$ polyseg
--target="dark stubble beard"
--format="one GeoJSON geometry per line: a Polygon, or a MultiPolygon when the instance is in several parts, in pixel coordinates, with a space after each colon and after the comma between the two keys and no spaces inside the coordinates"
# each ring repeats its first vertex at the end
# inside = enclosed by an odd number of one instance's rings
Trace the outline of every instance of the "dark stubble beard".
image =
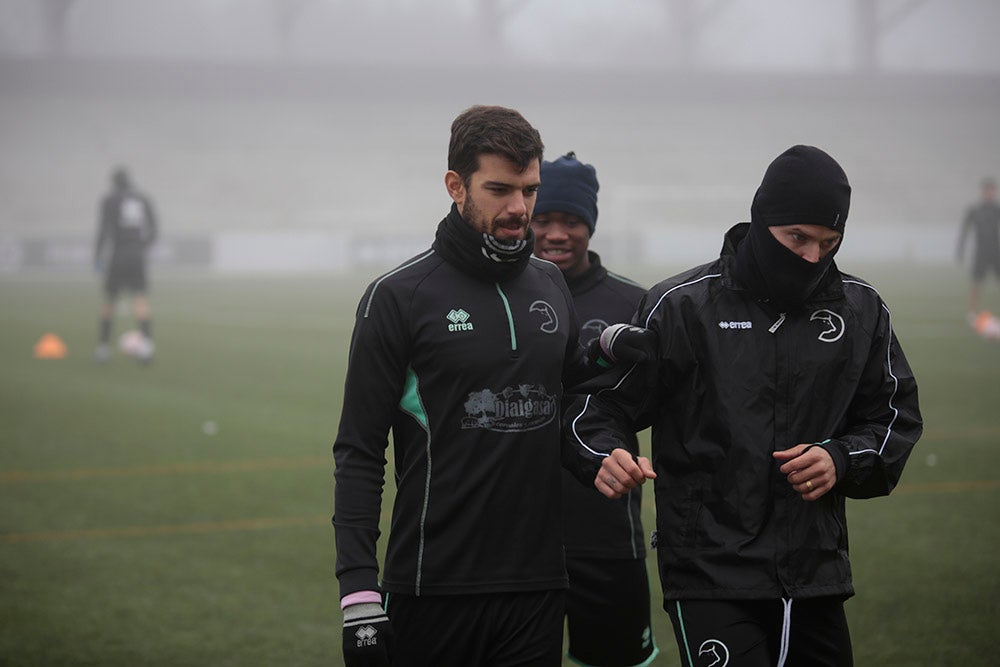
{"type": "Polygon", "coordinates": [[[485,229],[487,234],[496,238],[495,233],[496,228],[505,223],[516,222],[522,230],[522,235],[519,240],[525,238],[528,221],[526,216],[512,216],[491,221],[486,221],[470,192],[466,198],[463,208],[460,212],[464,220],[468,223],[477,231],[481,231],[485,229]]]}

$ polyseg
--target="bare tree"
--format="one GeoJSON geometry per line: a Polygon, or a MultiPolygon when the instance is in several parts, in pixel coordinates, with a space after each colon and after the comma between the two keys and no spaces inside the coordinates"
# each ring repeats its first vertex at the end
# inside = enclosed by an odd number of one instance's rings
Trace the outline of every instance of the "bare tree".
{"type": "Polygon", "coordinates": [[[668,10],[668,14],[672,21],[673,42],[676,46],[674,56],[675,61],[681,69],[694,69],[700,67],[700,46],[703,34],[707,28],[727,5],[731,4],[731,0],[665,0],[668,10]]]}
{"type": "Polygon", "coordinates": [[[291,53],[295,26],[301,15],[308,5],[313,4],[317,0],[271,0],[275,17],[275,24],[279,49],[282,56],[286,57],[291,53]]]}
{"type": "Polygon", "coordinates": [[[477,20],[482,34],[485,40],[486,54],[488,59],[495,61],[504,50],[502,34],[506,23],[531,0],[479,0],[477,4],[477,20]]]}
{"type": "Polygon", "coordinates": [[[878,53],[881,40],[907,16],[926,0],[855,0],[855,60],[857,70],[863,73],[873,73],[880,69],[878,53]]]}
{"type": "Polygon", "coordinates": [[[46,43],[45,47],[50,55],[61,57],[65,55],[67,42],[66,33],[66,24],[67,16],[75,0],[41,0],[40,4],[46,43]]]}

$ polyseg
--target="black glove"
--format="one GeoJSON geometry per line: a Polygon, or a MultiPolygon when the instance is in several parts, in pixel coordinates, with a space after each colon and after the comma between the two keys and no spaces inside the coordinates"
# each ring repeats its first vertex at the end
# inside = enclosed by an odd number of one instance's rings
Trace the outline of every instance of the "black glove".
{"type": "Polygon", "coordinates": [[[651,330],[636,326],[624,324],[613,324],[604,329],[599,339],[600,347],[604,357],[613,363],[624,362],[641,362],[654,359],[656,355],[657,345],[657,338],[655,333],[651,330]]]}
{"type": "Polygon", "coordinates": [[[346,667],[390,667],[393,647],[393,633],[388,616],[378,603],[362,603],[346,606],[343,611],[344,618],[342,650],[346,667]]]}

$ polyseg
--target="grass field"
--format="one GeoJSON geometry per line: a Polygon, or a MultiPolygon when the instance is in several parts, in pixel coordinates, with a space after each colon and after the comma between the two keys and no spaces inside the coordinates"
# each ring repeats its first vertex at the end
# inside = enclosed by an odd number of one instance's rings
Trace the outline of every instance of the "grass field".
{"type": "MultiPolygon", "coordinates": [[[[157,280],[154,294],[157,360],[145,369],[118,357],[102,368],[91,362],[99,300],[93,279],[0,279],[0,665],[339,665],[340,627],[332,532],[332,443],[338,422],[346,349],[362,284],[324,278],[157,280]],[[34,342],[45,332],[58,333],[70,347],[66,360],[33,359],[34,342]]],[[[848,503],[857,596],[847,604],[858,665],[994,665],[1000,648],[1000,566],[1000,346],[977,339],[964,322],[965,275],[951,266],[857,271],[880,286],[919,382],[926,430],[893,497],[848,503]]],[[[679,664],[669,622],[657,605],[653,612],[661,666],[679,664]]],[[[986,302],[1000,311],[1000,291],[991,283],[986,302]]]]}

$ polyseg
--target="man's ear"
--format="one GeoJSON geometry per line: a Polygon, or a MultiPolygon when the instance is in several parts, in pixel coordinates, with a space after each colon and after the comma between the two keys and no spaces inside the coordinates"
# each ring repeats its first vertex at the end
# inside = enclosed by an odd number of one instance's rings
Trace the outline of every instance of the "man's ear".
{"type": "Polygon", "coordinates": [[[449,195],[458,206],[460,211],[462,208],[467,195],[467,191],[462,177],[456,171],[448,170],[445,175],[445,184],[449,195]]]}

